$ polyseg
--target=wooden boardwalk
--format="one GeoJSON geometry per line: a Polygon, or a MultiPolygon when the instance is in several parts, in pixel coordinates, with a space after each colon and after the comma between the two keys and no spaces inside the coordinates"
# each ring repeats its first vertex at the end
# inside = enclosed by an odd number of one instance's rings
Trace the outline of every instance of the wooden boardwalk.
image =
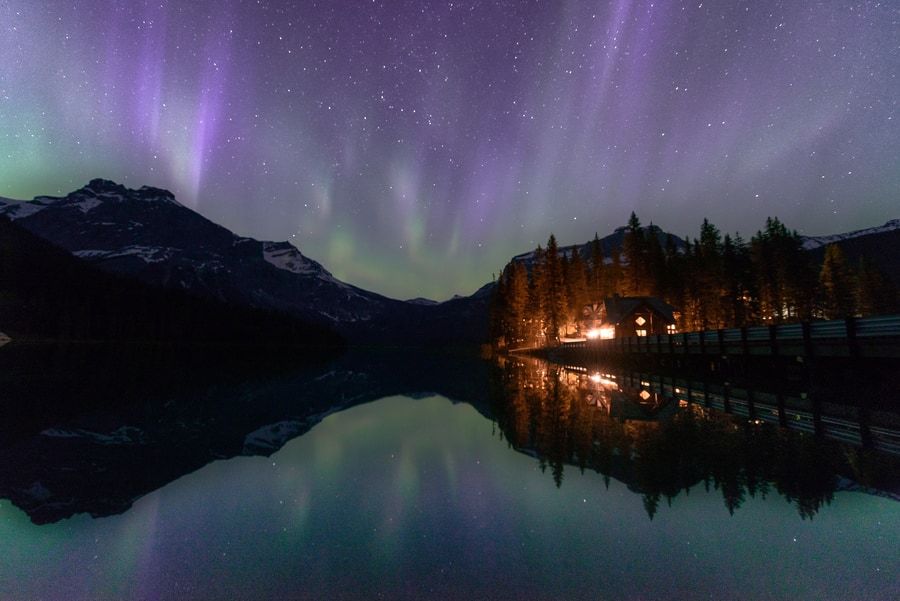
{"type": "Polygon", "coordinates": [[[900,315],[885,316],[726,329],[603,340],[590,340],[564,343],[556,350],[564,355],[572,353],[591,357],[641,355],[680,357],[714,357],[721,358],[744,357],[839,358],[862,359],[900,359],[900,315]]]}

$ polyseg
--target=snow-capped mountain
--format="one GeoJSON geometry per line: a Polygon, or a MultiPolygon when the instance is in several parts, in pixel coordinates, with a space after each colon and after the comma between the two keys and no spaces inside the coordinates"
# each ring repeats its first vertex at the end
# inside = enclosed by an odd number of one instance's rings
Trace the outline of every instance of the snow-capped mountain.
{"type": "Polygon", "coordinates": [[[0,212],[26,229],[102,269],[136,278],[150,284],[181,288],[224,301],[283,312],[318,323],[327,324],[351,339],[420,342],[444,340],[474,341],[484,335],[487,295],[477,293],[471,297],[432,305],[419,302],[410,303],[392,299],[344,283],[288,242],[261,241],[239,236],[179,203],[169,191],[145,186],[136,191],[107,180],[95,179],[84,187],[63,197],[38,197],[29,202],[0,199],[0,212]]]}
{"type": "Polygon", "coordinates": [[[874,234],[880,234],[900,230],[900,219],[893,219],[880,226],[862,229],[840,234],[836,234],[824,236],[801,236],[804,249],[811,250],[831,244],[874,234]]]}

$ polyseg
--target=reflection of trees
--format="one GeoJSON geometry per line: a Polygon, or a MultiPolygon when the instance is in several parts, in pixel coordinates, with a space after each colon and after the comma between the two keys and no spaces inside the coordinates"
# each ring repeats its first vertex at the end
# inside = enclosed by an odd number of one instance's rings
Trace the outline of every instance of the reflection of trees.
{"type": "Polygon", "coordinates": [[[840,445],[826,440],[733,416],[713,412],[698,405],[686,404],[671,412],[652,414],[615,408],[615,403],[641,403],[641,398],[626,399],[625,390],[592,390],[587,375],[572,374],[561,367],[529,359],[501,360],[495,368],[495,413],[500,429],[512,448],[534,454],[543,470],[549,467],[557,486],[562,485],[564,465],[595,470],[605,477],[622,481],[642,496],[647,513],[652,520],[662,499],[669,505],[676,496],[698,484],[721,491],[726,506],[732,514],[747,498],[766,497],[772,489],[794,505],[802,518],[813,517],[823,505],[830,503],[837,483],[837,471],[844,458],[840,445]]]}

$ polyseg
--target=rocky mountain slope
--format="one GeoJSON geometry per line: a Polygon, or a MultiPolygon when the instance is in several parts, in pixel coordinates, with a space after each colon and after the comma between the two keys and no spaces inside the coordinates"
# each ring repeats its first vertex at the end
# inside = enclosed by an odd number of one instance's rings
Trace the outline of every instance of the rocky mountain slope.
{"type": "Polygon", "coordinates": [[[480,342],[484,335],[488,295],[485,289],[470,297],[433,304],[390,299],[340,281],[318,263],[287,242],[272,242],[240,237],[179,203],[169,191],[148,187],[132,190],[110,181],[97,179],[64,197],[38,197],[29,202],[0,199],[0,211],[22,227],[102,269],[163,287],[184,289],[203,296],[257,308],[274,310],[331,327],[353,341],[427,344],[480,342]]]}

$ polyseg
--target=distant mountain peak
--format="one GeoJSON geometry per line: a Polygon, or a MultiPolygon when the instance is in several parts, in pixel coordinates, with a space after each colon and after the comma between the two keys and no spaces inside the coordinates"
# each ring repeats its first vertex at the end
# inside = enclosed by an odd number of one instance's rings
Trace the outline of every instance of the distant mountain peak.
{"type": "Polygon", "coordinates": [[[445,305],[423,300],[408,302],[383,297],[339,280],[315,260],[305,256],[289,242],[261,241],[237,235],[178,202],[170,191],[147,186],[133,190],[112,181],[98,178],[63,197],[38,197],[29,202],[0,199],[0,211],[22,227],[102,269],[164,287],[179,288],[230,303],[285,313],[310,322],[326,323],[346,336],[361,340],[426,342],[464,340],[482,342],[487,318],[487,299],[483,294],[445,305]]]}
{"type": "Polygon", "coordinates": [[[77,191],[70,194],[67,198],[78,195],[85,195],[112,200],[120,200],[131,199],[152,202],[164,202],[182,206],[175,198],[173,193],[165,189],[148,186],[143,186],[137,190],[131,189],[110,180],[95,178],[86,186],[77,191]]]}
{"type": "Polygon", "coordinates": [[[863,236],[896,230],[900,230],[900,219],[893,219],[886,222],[884,225],[856,230],[844,233],[822,236],[801,236],[804,248],[810,250],[830,244],[863,236]]]}

